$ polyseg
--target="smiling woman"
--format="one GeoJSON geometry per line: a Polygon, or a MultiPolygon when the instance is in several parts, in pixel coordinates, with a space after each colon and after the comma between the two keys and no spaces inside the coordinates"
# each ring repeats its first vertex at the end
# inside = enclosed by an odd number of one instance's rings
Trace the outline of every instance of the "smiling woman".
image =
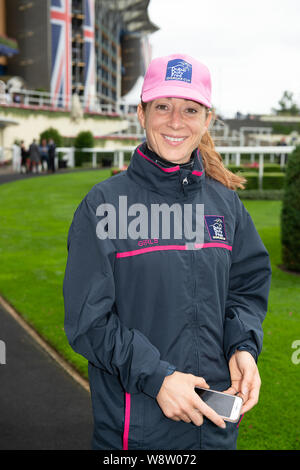
{"type": "MultiPolygon", "coordinates": [[[[208,129],[215,117],[210,103],[211,85],[209,71],[204,65],[187,56],[174,55],[167,58],[174,58],[168,62],[166,75],[163,77],[164,64],[164,58],[158,58],[153,60],[146,74],[141,95],[142,100],[138,107],[138,116],[141,126],[146,130],[147,149],[159,156],[161,163],[182,164],[188,163],[193,156],[193,151],[196,147],[200,150],[206,174],[220,182],[230,189],[245,188],[246,179],[231,172],[224,165],[221,155],[215,150],[215,146],[208,129]],[[198,88],[190,89],[192,67],[194,67],[193,76],[198,88]],[[181,86],[176,85],[177,80],[181,86]]],[[[148,154],[153,157],[152,153],[148,154]]]]}
{"type": "Polygon", "coordinates": [[[195,386],[240,395],[244,401],[242,413],[249,411],[258,401],[260,382],[256,361],[262,346],[262,322],[266,313],[271,271],[268,254],[249,215],[234,190],[242,185],[242,180],[227,171],[215,149],[208,131],[211,120],[211,89],[210,74],[206,66],[189,56],[177,54],[151,61],[145,77],[137,114],[146,132],[146,140],[135,150],[127,170],[95,186],[80,203],[75,213],[68,236],[68,259],[64,281],[65,329],[69,341],[74,350],[89,360],[89,374],[95,422],[93,440],[93,449],[181,449],[235,449],[238,431],[236,424],[227,423],[195,393],[195,386]],[[110,237],[108,224],[112,218],[116,229],[110,237]],[[166,231],[160,230],[160,214],[166,231]],[[149,233],[149,224],[159,230],[149,233]]]}
{"type": "Polygon", "coordinates": [[[194,149],[198,147],[204,134],[208,129],[212,114],[206,110],[204,106],[197,102],[180,98],[160,98],[150,102],[148,106],[144,102],[138,106],[138,115],[141,125],[146,131],[148,148],[167,160],[176,163],[186,163],[189,159],[194,149]]]}

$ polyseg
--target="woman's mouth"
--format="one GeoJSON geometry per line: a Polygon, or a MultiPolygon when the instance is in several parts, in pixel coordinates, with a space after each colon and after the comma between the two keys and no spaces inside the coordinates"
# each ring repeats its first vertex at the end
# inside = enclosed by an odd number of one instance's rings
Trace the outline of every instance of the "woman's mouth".
{"type": "Polygon", "coordinates": [[[172,145],[178,145],[183,142],[186,138],[187,137],[177,137],[165,135],[163,135],[163,137],[166,141],[172,145]]]}

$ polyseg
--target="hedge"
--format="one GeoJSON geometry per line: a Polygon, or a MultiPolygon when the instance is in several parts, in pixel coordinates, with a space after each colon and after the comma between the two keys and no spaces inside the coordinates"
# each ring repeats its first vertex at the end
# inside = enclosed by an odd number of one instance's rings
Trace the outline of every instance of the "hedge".
{"type": "Polygon", "coordinates": [[[92,158],[90,153],[85,153],[81,151],[81,149],[86,148],[93,148],[94,146],[94,139],[93,134],[89,131],[80,131],[77,135],[74,141],[75,151],[75,165],[76,167],[81,166],[85,162],[89,162],[92,158]]]}
{"type": "Polygon", "coordinates": [[[285,267],[290,270],[300,272],[300,145],[289,156],[285,181],[281,217],[281,230],[282,252],[282,260],[285,267]]]}
{"type": "MultiPolygon", "coordinates": [[[[267,190],[278,190],[283,188],[285,173],[264,173],[263,176],[262,189],[267,190]]],[[[244,189],[251,190],[259,189],[259,180],[258,173],[250,172],[243,172],[241,175],[247,179],[247,182],[244,189]]]]}
{"type": "MultiPolygon", "coordinates": [[[[245,172],[249,173],[251,172],[258,173],[259,170],[258,163],[257,166],[253,167],[241,165],[242,166],[230,165],[229,165],[225,167],[234,173],[241,172],[245,172]]],[[[284,168],[282,169],[279,164],[271,163],[265,163],[264,166],[264,173],[278,173],[283,172],[286,170],[284,168]]]]}
{"type": "Polygon", "coordinates": [[[239,194],[240,199],[249,200],[282,200],[283,198],[283,193],[284,193],[283,189],[277,190],[249,190],[245,189],[247,190],[237,190],[238,196],[239,194]]]}

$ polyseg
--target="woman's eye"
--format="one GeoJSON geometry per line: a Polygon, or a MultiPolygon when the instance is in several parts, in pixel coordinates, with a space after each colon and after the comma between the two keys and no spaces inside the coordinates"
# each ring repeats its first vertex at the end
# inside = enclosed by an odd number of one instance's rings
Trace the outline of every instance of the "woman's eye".
{"type": "Polygon", "coordinates": [[[162,104],[158,104],[156,107],[156,109],[161,110],[166,110],[168,109],[167,105],[162,104]]]}
{"type": "Polygon", "coordinates": [[[197,110],[193,108],[187,108],[186,111],[188,114],[196,114],[197,112],[197,110]]]}

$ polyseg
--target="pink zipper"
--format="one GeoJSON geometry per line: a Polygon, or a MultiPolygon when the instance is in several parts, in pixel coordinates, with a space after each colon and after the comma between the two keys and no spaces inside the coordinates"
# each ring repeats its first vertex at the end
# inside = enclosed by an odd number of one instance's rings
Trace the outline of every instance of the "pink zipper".
{"type": "Polygon", "coordinates": [[[123,442],[123,450],[128,450],[128,441],[130,422],[130,414],[131,400],[131,396],[129,393],[125,393],[125,419],[124,423],[123,442]]]}

